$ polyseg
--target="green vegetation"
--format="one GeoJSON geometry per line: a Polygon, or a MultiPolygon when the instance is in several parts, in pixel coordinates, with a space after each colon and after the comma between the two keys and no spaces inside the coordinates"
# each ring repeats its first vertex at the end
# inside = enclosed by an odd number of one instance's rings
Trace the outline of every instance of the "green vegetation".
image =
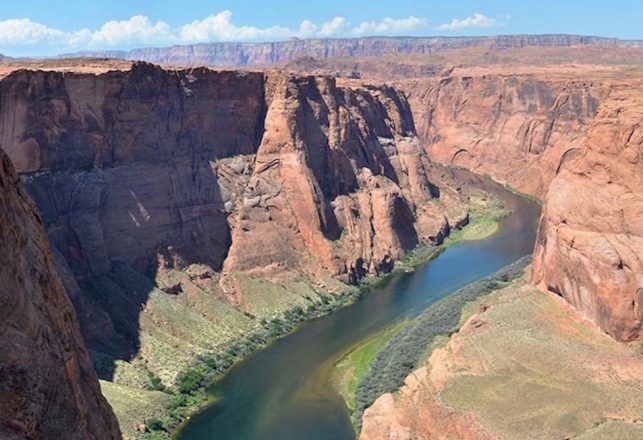
{"type": "Polygon", "coordinates": [[[469,224],[464,228],[452,232],[449,237],[445,240],[445,244],[452,244],[459,241],[476,240],[480,240],[488,237],[495,233],[498,229],[498,220],[511,214],[511,212],[505,208],[501,200],[487,193],[475,192],[471,197],[469,217],[469,224]]]}
{"type": "Polygon", "coordinates": [[[363,411],[374,402],[376,398],[383,394],[396,391],[403,383],[408,374],[417,367],[420,361],[426,353],[426,347],[437,337],[441,335],[449,335],[458,329],[461,323],[461,314],[467,303],[505,285],[523,274],[524,268],[530,263],[530,257],[525,257],[487,277],[464,288],[427,308],[413,323],[405,327],[392,337],[387,347],[378,353],[369,370],[369,374],[365,375],[357,387],[355,394],[355,405],[354,418],[359,429],[363,411]]]}
{"type": "Polygon", "coordinates": [[[358,385],[369,372],[372,364],[379,352],[383,350],[388,344],[394,335],[402,329],[406,324],[406,322],[401,322],[385,330],[374,335],[351,349],[335,366],[336,369],[333,375],[333,381],[339,392],[343,397],[348,407],[352,412],[355,408],[355,394],[358,385]]]}
{"type": "Polygon", "coordinates": [[[412,250],[407,252],[403,258],[395,263],[393,273],[408,272],[413,272],[418,266],[435,258],[444,250],[444,247],[431,245],[420,244],[419,246],[412,250]]]}
{"type": "Polygon", "coordinates": [[[149,391],[122,385],[107,381],[100,381],[102,392],[112,407],[119,421],[121,429],[125,432],[134,432],[143,420],[161,419],[165,413],[165,408],[169,400],[169,396],[163,392],[155,391],[149,391]],[[135,415],[129,410],[133,407],[138,408],[135,415]]]}
{"type": "Polygon", "coordinates": [[[342,295],[319,295],[317,302],[310,301],[308,307],[297,306],[284,312],[281,317],[261,320],[259,328],[237,342],[228,346],[224,351],[209,355],[201,356],[187,369],[178,376],[161,416],[145,421],[148,432],[139,436],[144,440],[169,438],[169,433],[174,430],[198,408],[211,401],[212,397],[207,390],[210,385],[233,365],[255,350],[289,333],[301,322],[325,315],[354,301],[361,296],[362,291],[355,288],[347,288],[342,295]]]}

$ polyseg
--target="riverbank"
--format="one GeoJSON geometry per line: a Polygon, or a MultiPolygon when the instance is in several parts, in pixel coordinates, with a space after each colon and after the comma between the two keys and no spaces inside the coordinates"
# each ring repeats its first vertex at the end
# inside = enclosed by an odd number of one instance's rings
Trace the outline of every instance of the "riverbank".
{"type": "MultiPolygon", "coordinates": [[[[619,343],[611,339],[555,295],[542,293],[530,285],[526,274],[478,298],[465,306],[458,324],[459,330],[446,339],[404,379],[404,385],[398,389],[381,394],[365,414],[360,440],[377,440],[400,434],[429,438],[436,436],[485,439],[565,438],[596,439],[614,438],[631,439],[643,437],[643,420],[640,410],[643,406],[643,363],[640,347],[619,343]]],[[[430,345],[430,339],[424,339],[424,346],[430,345]]]]}
{"type": "MultiPolygon", "coordinates": [[[[366,401],[372,403],[372,397],[366,396],[360,397],[365,400],[358,402],[358,389],[367,376],[372,373],[372,366],[378,356],[388,348],[391,340],[399,333],[407,330],[407,326],[413,325],[413,322],[400,322],[353,347],[336,363],[333,378],[334,385],[339,393],[344,399],[348,408],[354,416],[354,423],[359,424],[359,417],[366,401]]],[[[487,193],[478,192],[471,195],[469,222],[465,227],[453,231],[445,240],[443,245],[431,248],[424,247],[410,253],[395,266],[397,271],[412,271],[419,265],[425,263],[436,256],[448,246],[463,241],[473,241],[487,238],[498,231],[498,220],[512,214],[505,207],[501,200],[495,197],[489,197],[487,193]]]]}
{"type": "Polygon", "coordinates": [[[530,263],[530,257],[524,257],[491,275],[473,283],[430,306],[417,317],[401,328],[372,360],[349,400],[354,400],[353,420],[358,432],[361,425],[361,419],[365,409],[372,405],[381,394],[396,392],[402,385],[407,375],[417,367],[435,345],[437,339],[451,334],[459,328],[462,314],[469,303],[497,288],[508,285],[521,276],[525,267],[530,263]]]}

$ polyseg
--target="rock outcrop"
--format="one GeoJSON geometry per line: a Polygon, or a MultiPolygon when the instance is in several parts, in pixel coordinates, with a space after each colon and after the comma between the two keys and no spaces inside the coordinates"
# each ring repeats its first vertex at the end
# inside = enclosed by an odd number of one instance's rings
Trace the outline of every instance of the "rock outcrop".
{"type": "Polygon", "coordinates": [[[252,43],[219,43],[188,45],[159,48],[145,48],[123,51],[83,52],[64,56],[86,56],[117,58],[173,65],[204,66],[245,66],[268,65],[305,57],[324,59],[344,57],[373,57],[391,54],[427,54],[465,48],[481,48],[493,50],[528,47],[567,47],[590,46],[616,48],[621,47],[634,48],[643,47],[643,41],[572,35],[501,35],[485,37],[386,37],[319,39],[292,39],[280,42],[252,43]]]}
{"type": "MultiPolygon", "coordinates": [[[[436,193],[427,175],[431,166],[417,139],[410,110],[403,96],[390,87],[338,86],[333,79],[321,77],[294,77],[280,73],[213,72],[203,69],[175,72],[141,64],[126,72],[114,72],[98,76],[19,71],[2,81],[2,110],[0,114],[0,138],[43,213],[54,246],[59,249],[75,273],[96,275],[110,271],[112,261],[120,261],[142,270],[154,263],[181,267],[197,261],[220,270],[229,251],[233,258],[227,264],[237,272],[273,264],[288,268],[290,256],[279,255],[279,242],[259,250],[273,255],[251,257],[243,240],[274,240],[275,234],[255,233],[253,228],[286,226],[277,236],[282,243],[292,231],[303,239],[287,247],[307,248],[322,258],[323,267],[333,274],[355,278],[374,272],[420,241],[439,241],[448,228],[448,220],[429,204],[436,193]],[[347,267],[335,261],[342,249],[331,249],[331,242],[340,241],[342,230],[367,243],[347,267]],[[360,189],[366,190],[367,199],[357,195],[360,189]]],[[[465,217],[461,210],[456,223],[465,217]]]]}
{"type": "Polygon", "coordinates": [[[601,106],[583,142],[581,154],[561,171],[552,182],[546,197],[534,257],[533,280],[542,287],[559,294],[600,325],[602,329],[617,339],[627,341],[643,338],[643,160],[643,99],[643,85],[639,80],[628,84],[615,85],[601,106]]]}
{"type": "Polygon", "coordinates": [[[546,202],[535,252],[534,283],[558,293],[598,323],[602,329],[619,340],[642,339],[643,277],[641,230],[641,144],[640,126],[641,116],[641,82],[627,73],[606,72],[595,79],[585,72],[572,79],[565,68],[546,74],[498,75],[484,68],[476,75],[414,80],[400,83],[408,95],[420,136],[433,160],[464,167],[482,174],[489,174],[497,180],[546,202]]]}
{"type": "Polygon", "coordinates": [[[20,181],[5,153],[0,149],[0,241],[3,250],[0,265],[0,396],[0,437],[4,439],[120,439],[118,425],[110,407],[101,394],[98,381],[79,331],[73,308],[54,270],[54,263],[41,219],[33,203],[21,187],[20,181]]]}

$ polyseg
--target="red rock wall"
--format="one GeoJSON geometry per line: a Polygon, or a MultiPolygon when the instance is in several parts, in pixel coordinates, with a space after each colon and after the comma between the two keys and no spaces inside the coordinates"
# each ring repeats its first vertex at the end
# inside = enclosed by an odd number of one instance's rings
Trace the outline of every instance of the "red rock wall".
{"type": "Polygon", "coordinates": [[[640,141],[639,137],[641,83],[615,77],[592,79],[585,75],[574,80],[563,70],[549,74],[459,76],[408,81],[399,85],[407,92],[419,133],[431,158],[444,163],[462,166],[482,174],[489,174],[497,180],[546,201],[535,251],[534,279],[540,286],[557,292],[599,324],[603,330],[619,340],[641,339],[643,268],[640,261],[641,249],[639,226],[643,217],[640,205],[641,189],[640,141]]]}
{"type": "Polygon", "coordinates": [[[542,199],[552,179],[563,162],[578,154],[588,126],[595,114],[601,97],[605,94],[605,86],[598,81],[580,80],[544,76],[514,75],[503,75],[458,76],[415,80],[401,83],[399,87],[407,94],[418,130],[430,157],[434,160],[467,168],[478,173],[491,175],[494,179],[542,199]]]}
{"type": "Polygon", "coordinates": [[[0,438],[5,439],[118,439],[120,435],[117,423],[110,407],[101,394],[98,381],[79,331],[73,308],[53,268],[53,261],[41,219],[32,201],[23,190],[7,156],[0,149],[0,241],[2,252],[0,259],[0,438]]]}
{"type": "Polygon", "coordinates": [[[636,80],[633,84],[614,86],[603,103],[584,140],[582,154],[563,168],[552,182],[547,195],[534,255],[533,280],[541,287],[556,292],[600,325],[602,329],[617,339],[626,341],[643,339],[643,147],[643,84],[636,80]]]}

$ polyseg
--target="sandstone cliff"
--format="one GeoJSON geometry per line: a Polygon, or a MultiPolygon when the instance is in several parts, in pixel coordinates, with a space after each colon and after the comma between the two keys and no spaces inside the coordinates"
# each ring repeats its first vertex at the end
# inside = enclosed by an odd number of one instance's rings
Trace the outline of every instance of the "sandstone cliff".
{"type": "Polygon", "coordinates": [[[118,425],[110,407],[101,394],[98,381],[79,331],[73,308],[53,268],[54,264],[41,220],[33,203],[21,187],[19,179],[5,153],[0,149],[0,241],[3,250],[0,266],[0,398],[0,438],[7,439],[120,439],[118,425]]]}
{"type": "Polygon", "coordinates": [[[472,74],[463,73],[432,79],[421,79],[402,82],[399,86],[408,96],[420,136],[430,157],[437,161],[463,167],[482,174],[488,174],[520,191],[543,198],[552,179],[565,162],[578,155],[589,124],[595,116],[600,100],[606,91],[606,85],[600,81],[553,72],[549,74],[505,74],[488,69],[472,74]]]}
{"type": "MultiPolygon", "coordinates": [[[[432,165],[418,140],[406,97],[390,87],[337,83],[334,79],[281,73],[216,72],[205,69],[170,71],[140,63],[129,70],[96,75],[37,71],[15,71],[0,82],[0,139],[40,210],[55,252],[57,268],[77,309],[84,336],[99,360],[103,354],[128,361],[135,358],[168,383],[197,355],[211,350],[295,305],[305,307],[317,297],[340,290],[337,280],[354,283],[364,277],[392,270],[393,262],[419,243],[439,243],[452,227],[467,221],[466,207],[448,177],[432,165]]],[[[100,371],[106,378],[115,375],[112,366],[100,371]]],[[[139,383],[139,379],[127,374],[126,383],[139,383]]]]}
{"type": "Polygon", "coordinates": [[[553,69],[550,73],[503,75],[484,69],[472,69],[473,75],[455,75],[433,79],[420,79],[401,83],[400,87],[407,91],[419,133],[432,159],[491,175],[497,180],[545,201],[539,239],[535,251],[534,282],[559,294],[598,323],[603,330],[619,340],[641,339],[642,299],[641,230],[641,167],[640,160],[641,82],[631,71],[571,74],[566,68],[553,69]]]}
{"type": "Polygon", "coordinates": [[[643,131],[641,125],[643,118],[642,82],[634,81],[629,84],[615,84],[602,104],[583,142],[580,156],[563,169],[552,182],[547,195],[534,255],[533,280],[540,286],[557,293],[599,324],[603,330],[618,339],[627,341],[643,338],[643,228],[643,131]]]}
{"type": "Polygon", "coordinates": [[[63,56],[94,56],[126,59],[173,65],[234,66],[268,65],[304,57],[323,59],[343,57],[375,57],[390,54],[427,54],[465,48],[483,48],[493,50],[528,47],[565,47],[590,46],[614,48],[624,47],[635,48],[643,46],[643,42],[639,40],[621,40],[610,38],[570,35],[502,35],[498,36],[476,37],[383,37],[324,39],[295,39],[279,42],[253,43],[218,43],[177,46],[161,48],[145,48],[128,51],[85,52],[63,56]]]}

